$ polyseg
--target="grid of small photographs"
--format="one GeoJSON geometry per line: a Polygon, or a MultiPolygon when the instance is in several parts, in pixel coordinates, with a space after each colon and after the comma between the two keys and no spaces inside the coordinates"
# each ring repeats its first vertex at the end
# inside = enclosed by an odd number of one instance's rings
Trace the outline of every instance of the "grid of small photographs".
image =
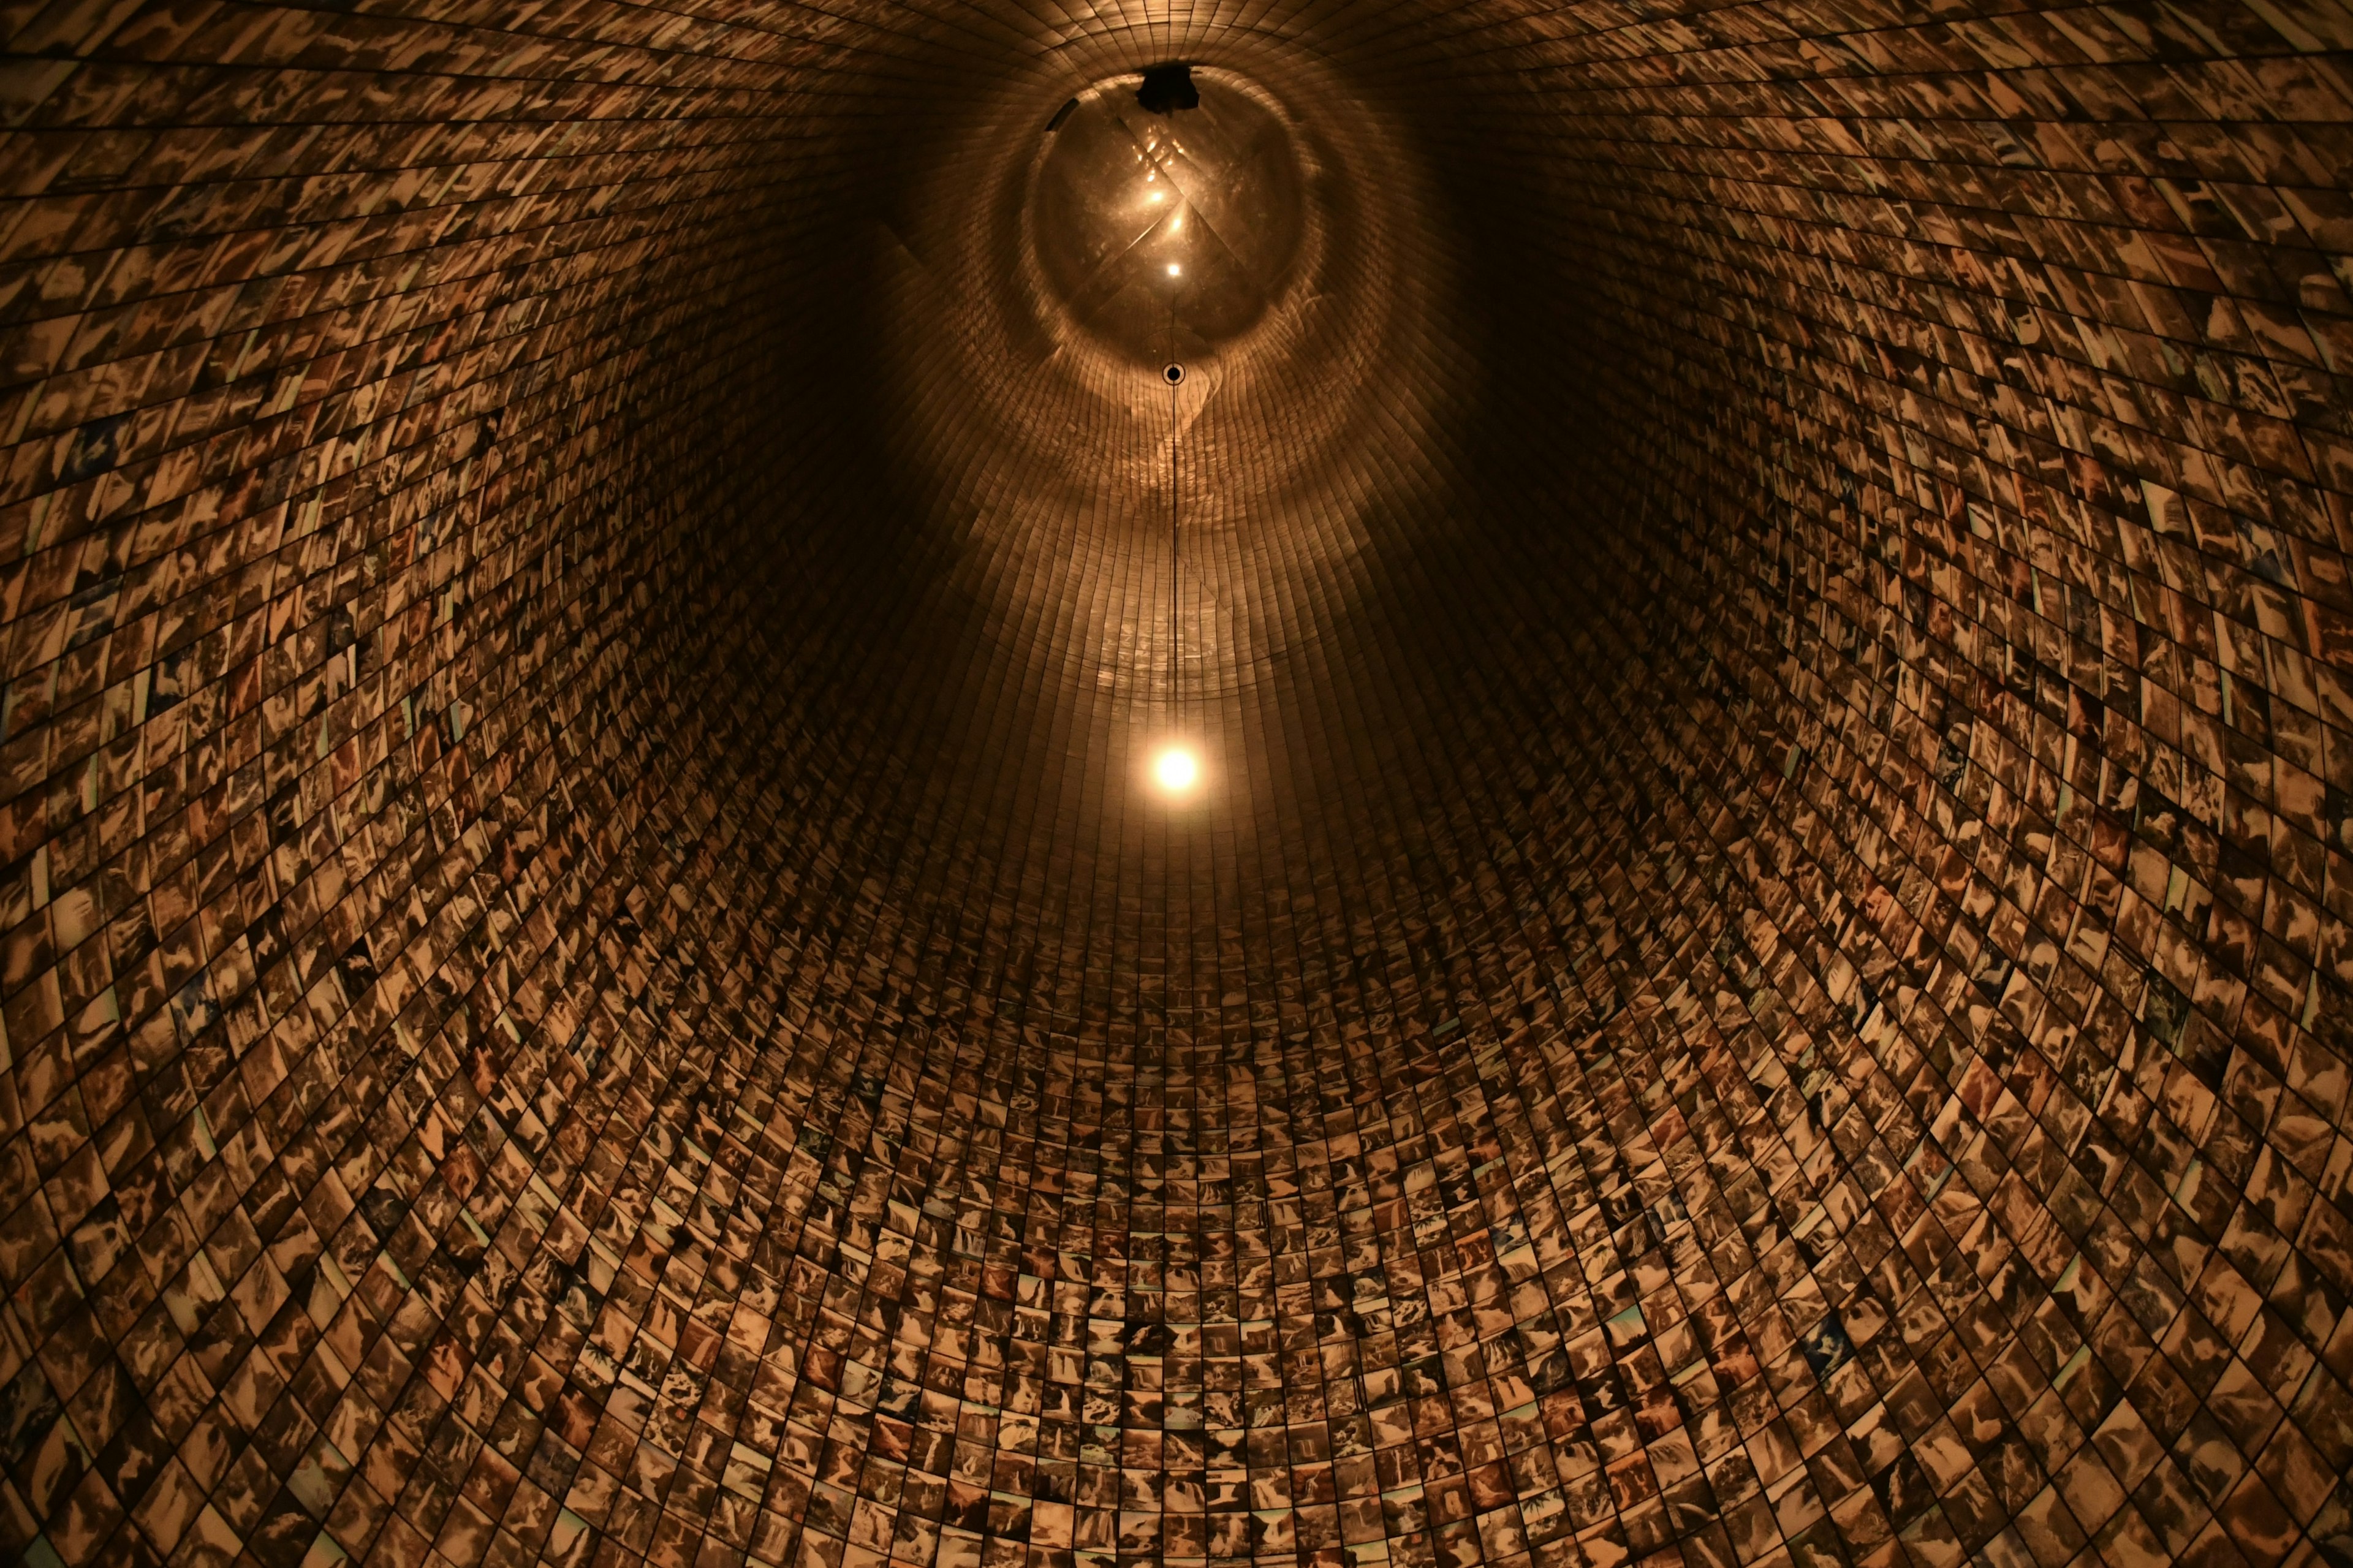
{"type": "Polygon", "coordinates": [[[2335,0],[2117,5],[1217,3],[54,4],[0,8],[0,1544],[37,1567],[611,1568],[2347,1568],[2353,1556],[2353,17],[2335,0]],[[996,199],[1075,84],[1187,58],[1257,76],[1341,188],[1273,369],[1219,361],[1144,399],[1020,319],[996,199]],[[1175,714],[1203,751],[1200,799],[1153,800],[1135,764],[1175,714]]]}

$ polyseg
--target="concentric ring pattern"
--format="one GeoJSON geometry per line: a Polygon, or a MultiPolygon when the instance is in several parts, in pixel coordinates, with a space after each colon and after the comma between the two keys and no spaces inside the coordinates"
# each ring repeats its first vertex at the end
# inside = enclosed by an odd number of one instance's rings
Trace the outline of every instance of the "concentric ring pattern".
{"type": "Polygon", "coordinates": [[[2353,16],[2340,1],[1226,3],[29,0],[0,6],[0,1542],[27,1563],[1107,1568],[1118,1560],[1370,1566],[2353,1564],[2353,16]],[[1032,199],[1061,105],[1176,61],[1215,89],[1198,109],[1118,109],[1205,226],[1245,221],[1176,144],[1230,90],[1283,127],[1300,237],[1175,389],[1044,286],[1032,199]],[[1163,797],[1142,764],[1173,737],[1204,760],[1195,794],[1163,797]]]}

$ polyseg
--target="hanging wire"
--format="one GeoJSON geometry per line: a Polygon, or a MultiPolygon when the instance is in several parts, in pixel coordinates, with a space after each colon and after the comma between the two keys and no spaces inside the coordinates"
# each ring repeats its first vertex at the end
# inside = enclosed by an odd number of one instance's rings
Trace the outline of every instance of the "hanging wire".
{"type": "Polygon", "coordinates": [[[1177,363],[1175,294],[1172,289],[1169,305],[1170,355],[1165,378],[1169,385],[1171,436],[1169,448],[1171,552],[1170,646],[1171,655],[1168,720],[1171,730],[1177,728],[1181,716],[1181,660],[1178,480],[1177,445],[1179,437],[1177,391],[1182,374],[1177,363]]]}

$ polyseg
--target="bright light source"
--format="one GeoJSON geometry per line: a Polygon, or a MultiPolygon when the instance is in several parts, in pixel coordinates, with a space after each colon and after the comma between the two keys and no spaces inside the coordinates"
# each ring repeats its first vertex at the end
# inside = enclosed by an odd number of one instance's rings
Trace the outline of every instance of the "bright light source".
{"type": "Polygon", "coordinates": [[[1152,763],[1153,777],[1161,788],[1171,793],[1180,793],[1192,787],[1199,777],[1199,764],[1194,753],[1183,747],[1171,747],[1159,752],[1152,763]]]}
{"type": "Polygon", "coordinates": [[[1155,190],[1147,194],[1148,202],[1158,203],[1163,199],[1164,193],[1155,190]]]}
{"type": "Polygon", "coordinates": [[[1183,220],[1181,214],[1170,219],[1170,227],[1172,232],[1182,229],[1183,220]]]}
{"type": "Polygon", "coordinates": [[[1178,263],[1169,263],[1166,268],[1167,276],[1176,277],[1181,275],[1181,268],[1178,263]]]}

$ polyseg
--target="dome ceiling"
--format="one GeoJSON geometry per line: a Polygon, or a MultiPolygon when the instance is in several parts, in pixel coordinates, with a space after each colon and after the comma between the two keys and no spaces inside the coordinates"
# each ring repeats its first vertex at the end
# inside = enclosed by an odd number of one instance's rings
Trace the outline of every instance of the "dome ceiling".
{"type": "Polygon", "coordinates": [[[55,4],[0,11],[0,1543],[26,1563],[1110,1568],[1118,1559],[1341,1568],[2353,1564],[2353,14],[2327,0],[2201,7],[1618,3],[1043,7],[1002,4],[55,4]],[[1171,798],[1145,765],[1172,739],[1198,752],[1199,785],[1171,798]]]}
{"type": "MultiPolygon", "coordinates": [[[[1026,260],[1042,274],[1048,310],[1114,353],[1148,363],[1196,360],[1244,334],[1291,292],[1310,200],[1328,195],[1312,188],[1280,110],[1252,93],[1246,83],[1219,76],[1198,81],[1185,69],[1191,102],[1146,110],[1148,75],[1092,86],[1052,119],[1026,191],[1026,260]]],[[[1314,226],[1319,242],[1328,219],[1314,226]]]]}

